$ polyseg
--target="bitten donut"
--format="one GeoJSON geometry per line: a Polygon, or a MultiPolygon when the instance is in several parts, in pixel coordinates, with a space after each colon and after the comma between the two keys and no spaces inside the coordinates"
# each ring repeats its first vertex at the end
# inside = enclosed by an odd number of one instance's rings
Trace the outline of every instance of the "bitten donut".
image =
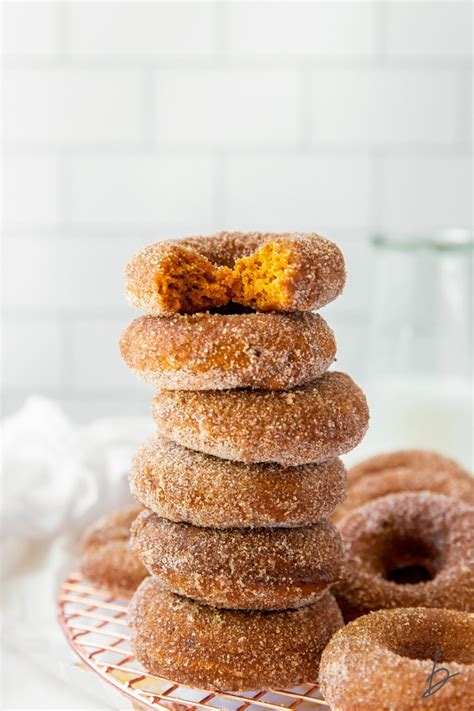
{"type": "Polygon", "coordinates": [[[346,490],[346,475],[344,466],[338,458],[315,464],[309,464],[296,467],[284,467],[274,463],[248,464],[221,459],[185,448],[156,434],[147,441],[134,458],[129,485],[133,496],[147,508],[170,520],[217,528],[250,527],[306,526],[330,515],[344,501],[346,490]]]}
{"type": "Polygon", "coordinates": [[[101,518],[87,530],[81,542],[80,559],[80,567],[82,575],[87,579],[97,585],[117,594],[130,595],[147,575],[147,571],[141,563],[138,557],[130,548],[130,527],[137,515],[142,511],[142,507],[134,507],[118,511],[101,518]]]}
{"type": "Polygon", "coordinates": [[[145,310],[148,314],[160,316],[178,313],[194,313],[226,305],[232,301],[259,311],[280,311],[287,312],[315,310],[335,299],[342,291],[345,281],[345,267],[342,253],[334,243],[315,234],[291,233],[274,234],[260,233],[222,232],[213,236],[188,238],[158,243],[147,247],[131,259],[126,268],[126,295],[132,306],[145,310]]]}
{"type": "Polygon", "coordinates": [[[374,612],[352,622],[335,634],[323,652],[320,667],[320,684],[325,700],[334,711],[354,711],[359,708],[368,711],[466,711],[474,708],[474,615],[463,612],[443,609],[409,608],[374,612]],[[447,669],[449,680],[441,669],[447,669]],[[434,669],[439,670],[433,677],[434,669]]]}
{"type": "Polygon", "coordinates": [[[338,456],[351,450],[360,442],[367,428],[369,416],[365,396],[348,375],[338,372],[330,372],[306,385],[287,391],[241,390],[192,392],[163,390],[156,394],[153,406],[153,415],[161,433],[178,443],[193,449],[226,459],[248,462],[277,462],[286,466],[294,466],[321,461],[338,456]]]}
{"type": "Polygon", "coordinates": [[[474,508],[448,497],[427,492],[395,494],[375,500],[355,510],[342,522],[341,529],[346,555],[346,574],[344,580],[334,588],[345,619],[349,620],[376,609],[400,607],[442,607],[474,612],[474,508]]]}
{"type": "Polygon", "coordinates": [[[339,522],[354,509],[370,501],[386,495],[408,491],[429,491],[458,499],[474,506],[474,478],[452,460],[434,453],[414,450],[410,452],[395,452],[366,460],[348,472],[348,498],[334,513],[334,521],[339,522]]]}
{"type": "Polygon", "coordinates": [[[333,597],[328,593],[315,603],[295,610],[267,612],[218,609],[162,590],[157,580],[148,577],[133,595],[128,617],[131,630],[131,643],[136,657],[149,672],[194,687],[213,690],[244,691],[266,688],[292,686],[317,677],[321,652],[331,637],[342,625],[340,611],[333,597]]]}
{"type": "Polygon", "coordinates": [[[163,588],[216,607],[267,610],[294,608],[314,602],[336,581],[342,578],[342,542],[336,527],[328,521],[322,521],[310,527],[301,528],[219,529],[205,528],[169,521],[149,511],[143,511],[132,526],[131,546],[149,572],[159,580],[163,588]]]}
{"type": "Polygon", "coordinates": [[[121,353],[125,362],[139,377],[157,388],[191,390],[228,389],[243,387],[270,389],[287,388],[313,380],[327,370],[335,358],[336,345],[333,333],[324,320],[316,313],[287,314],[267,313],[251,313],[229,314],[208,312],[191,315],[176,315],[170,318],[145,316],[134,320],[122,335],[120,342],[121,353]]]}

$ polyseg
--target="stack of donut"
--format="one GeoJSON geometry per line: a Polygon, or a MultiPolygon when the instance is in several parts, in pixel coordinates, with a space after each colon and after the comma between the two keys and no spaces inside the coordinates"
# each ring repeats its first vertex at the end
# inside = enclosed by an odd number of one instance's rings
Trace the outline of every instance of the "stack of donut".
{"type": "Polygon", "coordinates": [[[335,359],[335,336],[317,310],[339,295],[345,283],[344,259],[336,245],[315,234],[222,233],[152,245],[135,256],[126,268],[126,294],[131,304],[147,313],[132,322],[119,342],[126,365],[157,389],[152,408],[158,431],[139,451],[133,463],[130,490],[144,508],[132,526],[131,545],[150,575],[133,595],[129,617],[134,653],[149,671],[192,686],[223,690],[245,690],[292,685],[317,677],[321,652],[334,632],[342,626],[342,616],[329,587],[343,577],[341,536],[329,518],[346,495],[346,473],[339,456],[357,446],[369,425],[366,397],[346,373],[326,371],[335,359]]]}

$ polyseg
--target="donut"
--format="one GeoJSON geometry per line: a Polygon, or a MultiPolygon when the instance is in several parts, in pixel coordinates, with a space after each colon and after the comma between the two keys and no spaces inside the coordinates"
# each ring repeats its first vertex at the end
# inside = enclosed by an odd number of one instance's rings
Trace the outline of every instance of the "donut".
{"type": "Polygon", "coordinates": [[[137,555],[133,553],[129,545],[131,524],[143,508],[135,506],[109,514],[101,518],[86,530],[80,546],[80,569],[83,577],[98,586],[120,595],[130,595],[147,575],[147,571],[140,561],[137,555]]]}
{"type": "Polygon", "coordinates": [[[334,243],[315,234],[291,233],[274,234],[263,233],[222,232],[212,236],[183,238],[150,245],[133,257],[126,267],[125,284],[126,297],[132,306],[157,316],[200,312],[235,302],[259,311],[281,311],[286,312],[315,310],[335,299],[342,291],[345,281],[345,267],[342,253],[334,243]]]}
{"type": "Polygon", "coordinates": [[[145,507],[170,520],[217,528],[252,527],[307,526],[329,516],[344,499],[346,492],[346,475],[344,466],[338,458],[319,463],[286,468],[274,463],[253,463],[249,464],[221,459],[185,448],[159,435],[155,435],[147,441],[134,458],[130,480],[131,493],[145,507]]]}
{"type": "Polygon", "coordinates": [[[327,370],[335,358],[336,345],[333,333],[324,320],[316,313],[285,314],[281,313],[248,313],[232,314],[204,313],[159,318],[147,316],[135,319],[124,332],[120,341],[121,354],[125,362],[139,377],[157,388],[191,390],[227,389],[243,387],[270,389],[288,388],[313,380],[327,370]]]}
{"type": "Polygon", "coordinates": [[[187,447],[225,459],[247,462],[277,462],[285,466],[294,466],[326,460],[347,452],[358,444],[367,430],[369,415],[365,396],[348,375],[338,372],[329,372],[308,384],[287,391],[239,390],[194,392],[163,390],[156,394],[153,405],[153,415],[160,432],[172,440],[187,447]]]}
{"type": "Polygon", "coordinates": [[[159,580],[163,588],[213,606],[236,609],[253,609],[268,610],[294,608],[314,602],[335,582],[342,577],[342,542],[336,526],[325,520],[304,528],[248,528],[218,529],[198,527],[188,524],[169,521],[152,512],[143,511],[132,525],[131,546],[149,572],[159,580]]]}
{"type": "Polygon", "coordinates": [[[243,691],[292,686],[317,677],[321,651],[331,637],[342,625],[340,610],[329,592],[313,604],[294,610],[266,612],[218,609],[163,590],[157,580],[151,577],[143,582],[133,596],[129,610],[128,620],[131,631],[131,645],[137,659],[151,673],[171,679],[177,683],[210,690],[243,691]]]}
{"type": "Polygon", "coordinates": [[[346,577],[334,589],[345,619],[349,620],[376,609],[400,607],[442,607],[474,612],[474,508],[452,498],[428,492],[406,492],[377,499],[355,510],[343,520],[340,530],[343,538],[346,557],[346,577]]]}
{"type": "Polygon", "coordinates": [[[391,470],[407,469],[413,472],[418,476],[420,472],[439,473],[450,475],[465,474],[470,474],[454,460],[436,452],[425,450],[412,449],[410,450],[398,450],[386,453],[379,454],[365,460],[354,466],[349,470],[348,474],[351,485],[360,478],[365,477],[370,474],[377,474],[391,470]]]}
{"type": "Polygon", "coordinates": [[[426,711],[468,710],[474,708],[474,616],[465,612],[444,609],[404,608],[391,610],[383,610],[366,615],[350,623],[334,635],[323,652],[320,665],[320,685],[325,699],[332,709],[339,711],[353,711],[357,709],[368,711],[426,711]],[[445,668],[451,676],[446,680],[446,673],[439,671],[432,678],[433,670],[445,668]],[[431,690],[429,697],[423,695],[431,690]]]}
{"type": "Polygon", "coordinates": [[[413,450],[413,465],[407,456],[406,463],[397,465],[402,460],[398,452],[391,453],[396,466],[391,466],[391,454],[383,455],[367,461],[368,467],[366,474],[363,469],[364,462],[356,467],[349,471],[348,498],[334,513],[334,521],[339,522],[351,511],[367,502],[386,495],[407,491],[428,491],[454,497],[474,507],[474,478],[452,460],[433,453],[413,450]],[[380,463],[380,469],[375,468],[380,463]],[[425,459],[424,454],[430,455],[425,459]]]}

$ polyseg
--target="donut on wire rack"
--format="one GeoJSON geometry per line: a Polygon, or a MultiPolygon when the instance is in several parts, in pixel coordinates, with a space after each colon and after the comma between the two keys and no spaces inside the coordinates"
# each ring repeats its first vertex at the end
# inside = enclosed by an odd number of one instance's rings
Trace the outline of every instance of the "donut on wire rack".
{"type": "Polygon", "coordinates": [[[157,580],[151,577],[144,580],[133,596],[128,616],[131,633],[131,645],[136,657],[150,672],[193,687],[215,690],[240,691],[288,687],[317,678],[321,653],[330,638],[342,625],[342,617],[332,594],[327,593],[315,603],[297,609],[270,612],[221,609],[198,603],[188,598],[164,591],[157,580]]]}
{"type": "Polygon", "coordinates": [[[452,498],[427,492],[409,492],[382,497],[355,510],[342,522],[341,529],[346,555],[346,574],[344,580],[335,586],[334,591],[346,621],[377,609],[401,607],[442,607],[474,612],[474,508],[452,498]]]}
{"type": "Polygon", "coordinates": [[[443,609],[402,608],[375,612],[359,618],[335,633],[323,653],[320,668],[320,684],[325,699],[332,709],[347,711],[362,709],[369,711],[391,710],[402,711],[428,710],[433,711],[467,711],[474,708],[474,615],[465,612],[443,609]]]}
{"type": "Polygon", "coordinates": [[[474,506],[474,477],[453,460],[437,453],[420,450],[403,450],[376,456],[362,462],[348,471],[348,493],[347,498],[334,514],[333,521],[340,522],[354,509],[372,500],[391,494],[407,491],[428,491],[453,497],[474,506]]]}
{"type": "Polygon", "coordinates": [[[134,520],[142,510],[141,506],[134,506],[104,516],[88,528],[81,542],[80,559],[80,567],[82,575],[97,586],[107,589],[116,594],[129,596],[146,576],[147,572],[137,556],[130,548],[130,528],[134,520]]]}

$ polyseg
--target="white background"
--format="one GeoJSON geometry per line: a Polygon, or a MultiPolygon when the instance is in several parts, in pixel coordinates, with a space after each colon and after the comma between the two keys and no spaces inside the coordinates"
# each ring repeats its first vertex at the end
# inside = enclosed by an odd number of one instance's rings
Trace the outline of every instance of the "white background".
{"type": "Polygon", "coordinates": [[[123,299],[123,269],[126,259],[146,243],[167,237],[226,229],[315,230],[339,242],[346,253],[350,277],[344,297],[324,311],[339,341],[339,365],[359,379],[364,377],[365,335],[370,312],[371,256],[367,241],[375,231],[418,232],[471,223],[470,62],[472,39],[470,3],[455,2],[190,2],[5,2],[3,9],[4,96],[3,108],[4,160],[4,393],[7,413],[18,406],[31,391],[59,398],[71,416],[83,420],[99,415],[147,413],[151,394],[122,365],[117,348],[118,336],[133,315],[123,299]]]}

